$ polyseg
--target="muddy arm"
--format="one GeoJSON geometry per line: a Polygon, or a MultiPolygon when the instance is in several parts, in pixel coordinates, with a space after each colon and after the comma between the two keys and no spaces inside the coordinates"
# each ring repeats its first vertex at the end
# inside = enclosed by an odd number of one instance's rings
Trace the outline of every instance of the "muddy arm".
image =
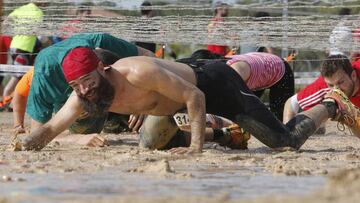
{"type": "Polygon", "coordinates": [[[142,67],[141,71],[137,71],[129,80],[133,85],[153,91],[159,92],[162,95],[172,100],[182,104],[187,108],[190,120],[191,130],[192,135],[190,148],[182,149],[179,151],[173,151],[176,153],[186,153],[191,151],[200,152],[202,151],[205,135],[205,97],[203,93],[194,85],[190,83],[173,73],[169,71],[159,67],[150,65],[145,68],[142,67]],[[150,74],[153,77],[149,77],[150,74]]]}
{"type": "Polygon", "coordinates": [[[74,94],[72,94],[64,105],[51,120],[42,126],[35,130],[23,140],[22,144],[25,150],[40,150],[46,146],[53,139],[67,128],[79,117],[83,110],[80,102],[78,97],[74,94]]]}

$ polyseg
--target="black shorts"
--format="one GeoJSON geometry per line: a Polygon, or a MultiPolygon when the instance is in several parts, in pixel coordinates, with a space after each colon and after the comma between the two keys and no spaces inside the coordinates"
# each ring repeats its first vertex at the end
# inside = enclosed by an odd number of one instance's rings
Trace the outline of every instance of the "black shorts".
{"type": "Polygon", "coordinates": [[[264,105],[257,106],[257,103],[248,105],[241,100],[238,96],[240,92],[243,92],[254,99],[259,100],[249,89],[238,73],[229,66],[223,62],[212,62],[199,67],[193,67],[196,75],[197,81],[197,87],[205,94],[206,100],[206,112],[224,117],[234,121],[237,114],[245,112],[244,108],[263,108],[264,105]]]}

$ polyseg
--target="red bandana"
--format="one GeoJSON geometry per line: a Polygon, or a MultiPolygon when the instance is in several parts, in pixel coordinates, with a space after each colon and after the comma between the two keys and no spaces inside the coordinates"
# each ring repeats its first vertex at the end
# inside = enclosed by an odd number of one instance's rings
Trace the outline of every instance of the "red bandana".
{"type": "Polygon", "coordinates": [[[97,68],[99,61],[100,61],[94,52],[91,48],[82,47],[78,47],[73,49],[67,54],[62,63],[62,67],[65,78],[68,82],[78,79],[78,78],[87,74],[93,71],[97,68]]]}

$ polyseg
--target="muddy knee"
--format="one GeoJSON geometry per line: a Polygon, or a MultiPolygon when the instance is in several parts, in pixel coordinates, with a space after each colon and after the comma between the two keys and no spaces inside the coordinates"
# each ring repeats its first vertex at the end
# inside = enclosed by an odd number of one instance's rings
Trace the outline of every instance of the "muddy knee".
{"type": "Polygon", "coordinates": [[[307,116],[302,114],[298,114],[286,124],[289,129],[290,129],[291,133],[291,139],[290,146],[296,149],[299,149],[311,135],[313,135],[317,129],[317,127],[315,123],[312,119],[307,116]]]}
{"type": "Polygon", "coordinates": [[[140,137],[139,146],[141,147],[153,149],[163,149],[176,134],[178,130],[178,128],[173,119],[171,116],[147,116],[140,131],[140,137]]]}
{"type": "Polygon", "coordinates": [[[69,128],[70,133],[73,134],[85,134],[100,133],[102,130],[107,116],[107,112],[106,114],[94,116],[91,116],[87,114],[84,114],[73,123],[69,128]]]}

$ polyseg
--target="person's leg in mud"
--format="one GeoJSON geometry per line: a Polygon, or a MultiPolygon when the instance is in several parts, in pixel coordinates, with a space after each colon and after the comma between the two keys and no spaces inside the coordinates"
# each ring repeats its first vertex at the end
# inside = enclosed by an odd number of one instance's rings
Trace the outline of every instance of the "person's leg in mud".
{"type": "Polygon", "coordinates": [[[83,113],[69,128],[70,133],[73,134],[88,134],[99,133],[103,130],[104,124],[107,118],[108,114],[109,113],[105,113],[100,115],[88,115],[88,113],[83,113]]]}
{"type": "Polygon", "coordinates": [[[109,133],[118,134],[122,132],[126,132],[130,131],[128,122],[129,118],[129,115],[124,115],[111,112],[109,112],[106,120],[104,124],[103,131],[105,133],[109,133]]]}
{"type": "MultiPolygon", "coordinates": [[[[165,150],[170,149],[176,147],[186,147],[190,146],[191,136],[189,132],[181,131],[175,122],[172,116],[147,116],[144,121],[144,122],[140,131],[139,146],[144,148],[165,150]]],[[[214,128],[207,127],[205,133],[205,141],[209,141],[216,142],[223,146],[233,147],[236,149],[245,149],[247,145],[247,141],[249,137],[238,142],[235,147],[232,137],[231,133],[234,133],[233,128],[227,128],[227,126],[232,125],[227,120],[217,116],[211,115],[206,115],[210,117],[214,117],[214,121],[208,125],[216,127],[214,128]],[[217,123],[220,122],[221,124],[217,123]]]]}
{"type": "Polygon", "coordinates": [[[212,63],[205,66],[197,72],[197,85],[200,90],[203,91],[206,97],[206,112],[225,117],[235,122],[246,131],[250,133],[260,141],[269,147],[273,148],[286,147],[300,148],[309,136],[312,135],[322,122],[329,117],[328,111],[334,112],[334,108],[336,112],[336,104],[325,106],[323,105],[309,112],[297,116],[285,125],[272,113],[248,87],[236,71],[225,64],[221,63],[212,63]],[[222,84],[221,86],[217,84],[222,84]]]}
{"type": "Polygon", "coordinates": [[[108,112],[110,113],[106,113],[99,115],[91,115],[91,116],[86,113],[79,118],[69,127],[69,131],[73,134],[86,134],[99,133],[102,131],[106,133],[110,133],[117,134],[122,132],[129,131],[128,124],[127,122],[129,117],[128,115],[124,115],[108,112]]]}
{"type": "Polygon", "coordinates": [[[284,62],[285,66],[285,71],[284,75],[277,83],[270,87],[269,96],[269,105],[271,112],[273,112],[278,119],[281,120],[283,119],[283,112],[285,103],[287,99],[294,95],[295,88],[294,79],[294,75],[292,70],[290,66],[287,62],[284,62]]]}
{"type": "Polygon", "coordinates": [[[299,114],[288,122],[286,125],[282,124],[266,107],[246,86],[243,80],[240,86],[240,90],[236,96],[238,104],[245,107],[243,111],[236,116],[236,123],[250,133],[264,144],[272,148],[287,147],[300,148],[307,138],[313,134],[320,125],[330,117],[335,114],[337,108],[335,103],[320,104],[306,112],[299,114]]]}
{"type": "Polygon", "coordinates": [[[167,145],[188,146],[187,145],[185,138],[179,129],[175,122],[171,116],[154,116],[148,115],[145,119],[142,126],[140,130],[139,145],[140,147],[152,149],[165,149],[169,147],[167,145]],[[171,144],[170,143],[171,140],[173,140],[171,144]]]}
{"type": "MultiPolygon", "coordinates": [[[[269,111],[265,107],[266,111],[259,110],[254,112],[260,113],[260,115],[269,114],[263,117],[269,118],[269,120],[257,119],[259,117],[251,117],[252,114],[239,114],[237,117],[237,123],[243,128],[266,145],[272,148],[285,147],[289,146],[298,149],[317,128],[321,123],[329,118],[327,106],[319,105],[310,110],[295,117],[285,126],[275,118],[273,114],[269,111]],[[282,126],[274,130],[271,125],[275,126],[277,125],[282,126]],[[265,122],[270,120],[275,119],[276,122],[265,122]]],[[[179,130],[172,117],[168,116],[148,116],[145,120],[140,132],[140,147],[155,149],[169,149],[175,147],[185,147],[190,145],[190,135],[179,130]]],[[[205,141],[214,141],[220,143],[225,143],[230,139],[222,133],[217,134],[218,131],[211,129],[207,129],[205,141]]]]}

